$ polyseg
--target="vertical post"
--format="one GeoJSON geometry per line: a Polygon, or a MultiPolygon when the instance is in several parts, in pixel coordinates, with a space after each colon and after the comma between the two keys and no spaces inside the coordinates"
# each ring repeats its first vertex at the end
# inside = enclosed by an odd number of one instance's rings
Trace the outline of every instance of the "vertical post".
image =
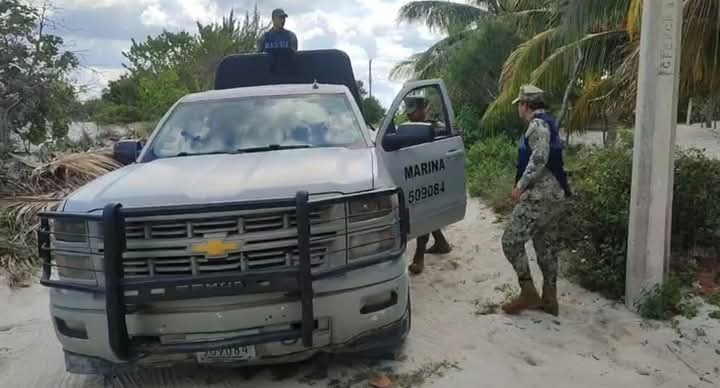
{"type": "Polygon", "coordinates": [[[372,89],[372,58],[370,58],[369,61],[369,97],[371,97],[373,96],[372,89]]]}
{"type": "Polygon", "coordinates": [[[51,232],[49,218],[41,216],[40,228],[38,231],[38,249],[39,255],[42,260],[43,270],[43,279],[48,281],[51,277],[52,268],[51,253],[51,238],[50,236],[51,232]]]}
{"type": "Polygon", "coordinates": [[[103,238],[105,285],[106,311],[109,344],[116,358],[123,360],[128,360],[130,355],[129,344],[129,337],[127,329],[124,290],[122,283],[124,274],[123,257],[125,246],[124,219],[120,211],[122,205],[110,203],[103,208],[103,238]]]}
{"type": "Polygon", "coordinates": [[[676,133],[682,17],[682,0],[644,1],[643,8],[636,116],[628,246],[626,285],[626,303],[631,310],[645,291],[664,281],[669,264],[674,165],[674,150],[676,133]]]}
{"type": "Polygon", "coordinates": [[[693,103],[693,99],[691,96],[689,99],[687,111],[686,121],[686,125],[690,126],[692,123],[692,117],[693,103]]]}
{"type": "Polygon", "coordinates": [[[314,311],[313,301],[314,295],[312,284],[310,245],[311,230],[309,216],[309,194],[305,191],[300,191],[296,193],[296,220],[298,235],[299,275],[299,282],[301,289],[302,325],[301,323],[303,347],[313,347],[313,332],[315,328],[314,311]]]}

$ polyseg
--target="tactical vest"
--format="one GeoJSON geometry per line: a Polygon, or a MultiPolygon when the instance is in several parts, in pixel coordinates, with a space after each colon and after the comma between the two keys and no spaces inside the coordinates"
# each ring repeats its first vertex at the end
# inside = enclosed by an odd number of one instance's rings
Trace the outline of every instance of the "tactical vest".
{"type": "MultiPolygon", "coordinates": [[[[566,173],[564,169],[564,165],[562,153],[563,149],[555,119],[551,115],[546,112],[537,112],[533,115],[533,119],[541,119],[550,127],[550,152],[548,161],[546,166],[557,180],[563,189],[567,198],[572,195],[570,189],[566,173]]],[[[524,134],[518,149],[518,160],[516,178],[516,184],[520,179],[529,163],[532,151],[530,146],[528,137],[524,134]]]]}
{"type": "Polygon", "coordinates": [[[281,30],[277,31],[271,30],[266,32],[263,40],[263,51],[267,52],[271,52],[275,50],[287,50],[291,49],[291,33],[286,30],[281,30]]]}

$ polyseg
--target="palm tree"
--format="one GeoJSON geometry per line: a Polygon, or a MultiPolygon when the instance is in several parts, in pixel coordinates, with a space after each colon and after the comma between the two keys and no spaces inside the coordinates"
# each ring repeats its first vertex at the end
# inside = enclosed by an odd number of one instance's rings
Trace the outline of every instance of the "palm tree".
{"type": "MultiPolygon", "coordinates": [[[[490,127],[501,126],[506,113],[512,110],[511,102],[521,84],[528,82],[536,84],[553,96],[564,96],[559,118],[564,118],[571,91],[578,95],[567,121],[567,131],[580,131],[609,111],[629,115],[632,111],[635,101],[639,55],[639,34],[643,0],[566,0],[560,2],[556,15],[549,27],[521,44],[505,63],[501,80],[501,94],[484,114],[483,125],[490,127]]],[[[718,93],[720,56],[720,0],[685,0],[683,14],[683,46],[681,60],[681,96],[704,96],[718,93]]]]}
{"type": "Polygon", "coordinates": [[[544,26],[546,22],[545,18],[549,15],[549,6],[554,0],[471,0],[467,3],[463,3],[447,1],[412,1],[401,7],[398,17],[398,22],[423,23],[431,30],[441,32],[446,36],[423,52],[417,53],[395,66],[391,72],[391,77],[396,79],[405,78],[427,78],[437,75],[446,63],[450,52],[462,44],[475,32],[482,23],[494,18],[503,17],[513,17],[523,22],[517,25],[529,31],[536,31],[538,25],[544,26]]]}

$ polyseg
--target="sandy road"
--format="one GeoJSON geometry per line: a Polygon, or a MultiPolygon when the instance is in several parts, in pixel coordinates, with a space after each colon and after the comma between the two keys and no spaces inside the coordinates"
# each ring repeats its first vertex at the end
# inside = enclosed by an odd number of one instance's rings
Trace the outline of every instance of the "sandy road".
{"type": "Polygon", "coordinates": [[[496,305],[505,299],[515,283],[512,270],[503,257],[499,247],[500,227],[491,211],[475,200],[471,200],[465,220],[448,228],[448,235],[456,250],[445,257],[430,256],[426,273],[413,279],[413,328],[401,361],[377,361],[350,359],[331,360],[326,368],[318,360],[289,366],[246,370],[180,368],[153,370],[122,376],[106,381],[101,378],[67,374],[64,370],[62,355],[48,319],[46,290],[37,286],[11,293],[6,288],[0,291],[0,387],[256,387],[279,388],[316,386],[338,388],[367,387],[369,378],[381,371],[392,375],[397,387],[599,387],[720,387],[720,322],[708,319],[706,311],[693,321],[681,321],[676,329],[666,325],[644,323],[624,308],[561,280],[561,317],[557,319],[536,311],[512,318],[496,312],[496,305]]]}

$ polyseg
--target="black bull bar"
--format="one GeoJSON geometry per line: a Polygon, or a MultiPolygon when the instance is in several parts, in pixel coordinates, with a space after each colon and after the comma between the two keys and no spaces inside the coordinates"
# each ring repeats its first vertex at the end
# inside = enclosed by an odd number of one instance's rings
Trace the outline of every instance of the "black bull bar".
{"type": "MultiPolygon", "coordinates": [[[[402,189],[397,188],[312,200],[306,191],[298,191],[294,198],[229,203],[133,208],[123,208],[121,204],[112,203],[105,206],[100,214],[53,212],[40,213],[40,227],[38,231],[38,247],[43,269],[41,284],[48,287],[104,295],[106,311],[109,344],[116,358],[123,361],[129,361],[148,354],[185,353],[218,349],[231,346],[240,346],[301,339],[304,347],[312,347],[315,326],[313,281],[392,260],[405,251],[409,226],[409,217],[402,189]],[[246,272],[234,271],[221,274],[183,275],[172,275],[150,278],[124,278],[123,255],[126,249],[125,218],[181,215],[293,207],[296,211],[299,265],[278,269],[246,272]],[[126,324],[128,306],[138,307],[151,302],[265,293],[283,292],[301,302],[301,322],[290,329],[226,339],[178,344],[145,343],[131,339],[126,324]],[[321,206],[388,195],[398,195],[397,211],[400,228],[400,244],[398,250],[374,259],[358,261],[320,271],[311,271],[311,229],[310,212],[321,206]],[[83,284],[64,280],[52,279],[52,268],[60,266],[53,262],[54,249],[51,236],[66,234],[51,230],[51,220],[80,220],[101,222],[103,231],[102,236],[85,236],[103,240],[104,271],[88,270],[98,273],[104,272],[104,286],[83,284]],[[233,284],[233,287],[207,287],[207,284],[233,284]]],[[[345,217],[350,217],[350,208],[346,206],[345,217]]],[[[345,238],[349,242],[346,219],[345,238]]],[[[345,245],[348,252],[352,247],[345,245]]]]}

